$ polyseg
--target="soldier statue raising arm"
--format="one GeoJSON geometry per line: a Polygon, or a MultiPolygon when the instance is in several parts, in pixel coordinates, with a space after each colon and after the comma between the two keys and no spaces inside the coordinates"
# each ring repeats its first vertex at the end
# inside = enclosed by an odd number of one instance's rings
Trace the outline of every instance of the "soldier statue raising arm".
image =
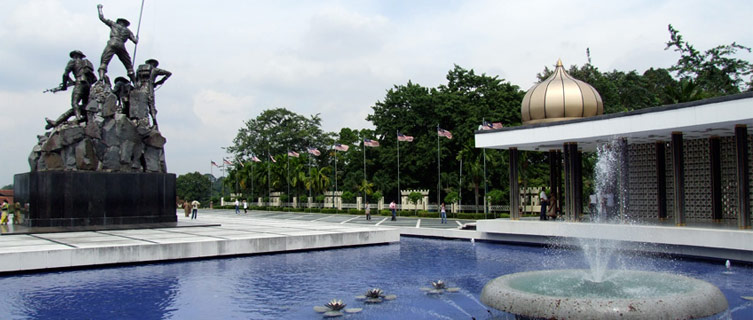
{"type": "Polygon", "coordinates": [[[133,43],[138,43],[138,39],[128,28],[130,22],[123,18],[119,18],[114,22],[105,18],[102,11],[103,5],[97,4],[99,19],[111,29],[110,37],[104,50],[101,57],[101,63],[98,71],[100,79],[104,81],[107,71],[109,63],[114,55],[117,55],[120,60],[123,64],[127,71],[128,76],[132,82],[136,82],[132,61],[125,47],[125,43],[130,39],[133,43]]]}

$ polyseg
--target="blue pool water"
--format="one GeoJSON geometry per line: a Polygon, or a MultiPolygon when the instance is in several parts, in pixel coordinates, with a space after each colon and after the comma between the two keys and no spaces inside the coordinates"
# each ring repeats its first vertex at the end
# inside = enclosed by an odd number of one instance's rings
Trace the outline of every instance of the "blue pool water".
{"type": "MultiPolygon", "coordinates": [[[[399,244],[219,259],[6,276],[0,277],[0,292],[4,298],[0,306],[0,319],[321,319],[322,315],[313,311],[313,306],[325,304],[333,298],[341,299],[350,307],[364,308],[361,313],[347,315],[341,319],[470,319],[515,319],[510,315],[492,309],[491,314],[479,301],[479,293],[486,282],[500,275],[528,270],[574,268],[586,268],[581,252],[574,250],[516,246],[496,243],[440,240],[403,237],[399,244]],[[373,287],[381,288],[388,294],[396,294],[398,299],[374,305],[365,305],[354,297],[373,287]],[[461,287],[461,292],[439,295],[428,295],[420,289],[441,278],[452,287],[461,287]]],[[[753,267],[733,265],[732,274],[725,274],[724,263],[688,260],[656,256],[632,256],[622,260],[633,269],[674,272],[708,281],[719,287],[729,302],[730,308],[724,318],[753,319],[753,301],[744,300],[740,296],[753,296],[753,267]]]]}

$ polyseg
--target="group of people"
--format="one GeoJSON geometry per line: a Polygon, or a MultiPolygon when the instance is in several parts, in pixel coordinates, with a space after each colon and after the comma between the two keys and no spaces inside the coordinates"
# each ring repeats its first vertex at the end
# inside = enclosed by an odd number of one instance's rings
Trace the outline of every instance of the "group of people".
{"type": "MultiPolygon", "coordinates": [[[[236,214],[240,214],[240,208],[241,204],[237,198],[234,203],[235,212],[236,214]]],[[[245,199],[242,201],[242,205],[244,213],[245,214],[247,214],[248,208],[248,204],[246,200],[245,199]]]]}
{"type": "Polygon", "coordinates": [[[191,201],[193,202],[184,201],[182,205],[182,209],[183,208],[185,213],[185,217],[189,217],[190,214],[192,220],[197,218],[198,211],[200,204],[200,202],[196,200],[191,201]]]}
{"type": "MultiPolygon", "coordinates": [[[[391,221],[396,221],[396,205],[394,201],[392,201],[389,206],[389,208],[391,212],[391,221]]],[[[367,201],[364,208],[365,214],[365,216],[367,221],[371,220],[370,207],[369,203],[367,201]]]]}
{"type": "Polygon", "coordinates": [[[540,220],[545,221],[550,219],[556,220],[558,215],[557,212],[558,208],[556,198],[550,196],[552,195],[545,190],[543,188],[539,195],[540,201],[540,220]]]}
{"type": "Polygon", "coordinates": [[[13,224],[21,224],[21,217],[22,211],[20,203],[17,202],[14,204],[9,203],[5,198],[0,208],[2,212],[0,219],[0,224],[7,225],[9,221],[9,217],[12,213],[13,217],[13,224]]]}

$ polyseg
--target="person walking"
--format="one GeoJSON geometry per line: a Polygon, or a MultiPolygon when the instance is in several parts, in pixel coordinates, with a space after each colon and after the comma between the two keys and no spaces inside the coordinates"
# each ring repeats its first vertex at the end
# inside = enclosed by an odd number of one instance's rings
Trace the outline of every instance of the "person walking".
{"type": "Polygon", "coordinates": [[[441,223],[446,224],[447,222],[446,212],[445,203],[443,202],[442,201],[440,209],[441,219],[441,223]]]}
{"type": "Polygon", "coordinates": [[[4,199],[3,202],[2,207],[1,205],[0,209],[2,212],[2,214],[0,218],[0,223],[3,225],[7,225],[8,221],[9,204],[7,200],[4,199]]]}
{"type": "Polygon", "coordinates": [[[16,224],[21,224],[22,220],[22,213],[21,206],[19,202],[15,202],[14,207],[14,212],[13,223],[16,224]]]}
{"type": "Polygon", "coordinates": [[[201,203],[196,200],[195,200],[191,202],[192,208],[192,212],[191,219],[197,219],[197,215],[200,204],[201,203]]]}
{"type": "Polygon", "coordinates": [[[547,212],[548,198],[545,189],[542,189],[539,196],[540,196],[540,220],[548,220],[547,216],[547,212]]]}
{"type": "Polygon", "coordinates": [[[246,200],[244,198],[243,203],[244,214],[247,214],[248,206],[248,204],[246,200]]]}
{"type": "Polygon", "coordinates": [[[548,210],[547,217],[551,218],[552,220],[556,220],[558,216],[558,209],[559,205],[558,200],[556,197],[552,197],[552,195],[550,192],[548,199],[548,210]]]}
{"type": "Polygon", "coordinates": [[[191,213],[191,205],[188,201],[184,201],[182,206],[184,210],[185,216],[185,217],[189,217],[189,216],[191,213]]]}
{"type": "Polygon", "coordinates": [[[396,205],[394,201],[392,201],[389,206],[389,209],[390,207],[392,218],[391,216],[391,221],[396,221],[396,205]]]}
{"type": "Polygon", "coordinates": [[[240,208],[239,210],[240,203],[238,199],[236,199],[234,203],[235,211],[236,214],[240,214],[240,208]]]}
{"type": "Polygon", "coordinates": [[[365,205],[365,210],[366,220],[370,221],[371,219],[370,210],[370,206],[368,202],[366,202],[365,205]]]}

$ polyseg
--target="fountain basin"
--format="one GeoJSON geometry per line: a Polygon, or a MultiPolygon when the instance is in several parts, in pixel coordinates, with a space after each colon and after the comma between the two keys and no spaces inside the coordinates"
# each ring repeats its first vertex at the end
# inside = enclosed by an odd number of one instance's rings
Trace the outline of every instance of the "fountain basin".
{"type": "Polygon", "coordinates": [[[571,269],[569,270],[550,270],[515,273],[499,277],[487,283],[481,292],[481,300],[484,304],[502,311],[534,318],[573,319],[686,319],[706,317],[722,312],[728,308],[727,300],[717,287],[707,282],[675,274],[645,271],[610,270],[604,282],[594,282],[587,280],[590,271],[571,269]]]}

